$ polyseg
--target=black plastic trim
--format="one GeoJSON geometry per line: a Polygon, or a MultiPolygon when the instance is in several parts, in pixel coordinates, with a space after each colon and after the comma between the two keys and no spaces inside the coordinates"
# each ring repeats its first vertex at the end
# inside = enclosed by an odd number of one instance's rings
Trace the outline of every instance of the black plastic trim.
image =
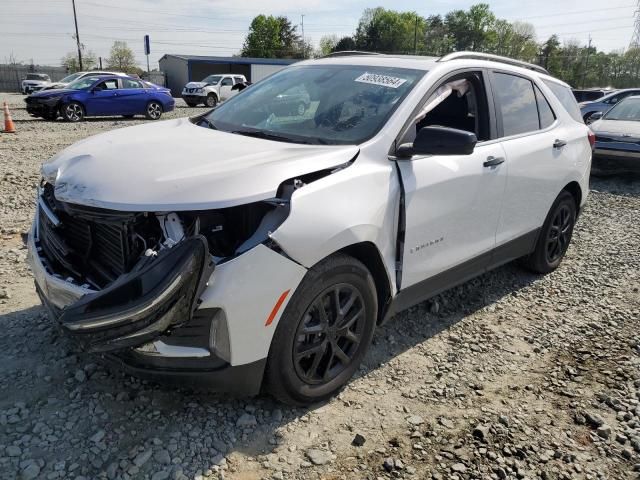
{"type": "Polygon", "coordinates": [[[511,261],[529,254],[534,250],[540,229],[536,229],[479,256],[399,291],[393,299],[388,309],[383,323],[390,319],[394,314],[428,299],[442,292],[511,261]]]}

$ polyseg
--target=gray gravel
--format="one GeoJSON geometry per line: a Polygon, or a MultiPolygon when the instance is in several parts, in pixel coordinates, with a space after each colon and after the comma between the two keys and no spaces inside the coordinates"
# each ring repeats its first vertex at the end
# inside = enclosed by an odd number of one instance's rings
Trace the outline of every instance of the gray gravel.
{"type": "MultiPolygon", "coordinates": [[[[303,478],[562,479],[637,478],[640,467],[640,291],[640,180],[628,178],[593,179],[590,201],[576,228],[574,241],[561,268],[544,278],[508,265],[406,311],[377,332],[372,349],[355,380],[332,402],[309,409],[291,409],[268,398],[235,399],[213,394],[198,394],[150,384],[102,367],[93,357],[77,353],[46,317],[37,300],[25,259],[23,237],[30,223],[40,163],[69,144],[98,132],[136,124],[145,120],[98,119],[76,125],[30,119],[22,108],[21,95],[0,95],[10,102],[19,133],[0,136],[0,477],[30,479],[276,479],[303,478]]],[[[182,104],[166,118],[196,113],[182,104]]]]}

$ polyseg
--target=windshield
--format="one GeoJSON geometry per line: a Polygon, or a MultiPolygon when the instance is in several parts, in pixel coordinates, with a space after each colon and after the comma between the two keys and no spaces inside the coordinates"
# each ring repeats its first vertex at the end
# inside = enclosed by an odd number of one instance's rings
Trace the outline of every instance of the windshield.
{"type": "Polygon", "coordinates": [[[86,89],[95,83],[98,78],[94,76],[88,76],[74,81],[65,87],[69,89],[80,90],[86,89]]]}
{"type": "Polygon", "coordinates": [[[635,97],[633,98],[628,98],[619,103],[606,113],[603,118],[607,120],[636,121],[640,121],[640,97],[635,97]]]}
{"type": "Polygon", "coordinates": [[[201,81],[204,83],[215,85],[219,82],[222,77],[218,75],[211,75],[206,77],[201,81]]]}
{"type": "Polygon", "coordinates": [[[83,74],[81,73],[75,73],[65,77],[61,80],[60,79],[60,83],[70,83],[75,80],[83,74]]]}
{"type": "Polygon", "coordinates": [[[384,67],[331,65],[307,65],[287,68],[252,86],[224,103],[204,117],[208,125],[220,130],[290,142],[320,144],[359,144],[374,136],[382,127],[396,108],[426,72],[421,70],[384,67]]]}
{"type": "Polygon", "coordinates": [[[48,79],[48,76],[44,74],[27,74],[26,79],[29,80],[44,80],[48,79]]]}

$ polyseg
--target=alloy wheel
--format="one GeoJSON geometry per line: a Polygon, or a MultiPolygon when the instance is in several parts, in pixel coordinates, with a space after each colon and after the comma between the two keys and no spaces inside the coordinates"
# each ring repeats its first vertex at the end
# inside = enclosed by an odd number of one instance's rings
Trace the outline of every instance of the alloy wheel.
{"type": "Polygon", "coordinates": [[[565,252],[568,247],[572,230],[572,217],[570,208],[566,204],[561,206],[556,212],[552,220],[547,237],[546,249],[547,261],[550,263],[557,261],[565,252]]]}
{"type": "Polygon", "coordinates": [[[67,119],[68,119],[74,122],[81,120],[83,115],[82,108],[79,104],[73,103],[67,105],[65,109],[67,119]]]}
{"type": "Polygon", "coordinates": [[[322,292],[305,311],[297,330],[293,348],[294,367],[299,378],[308,384],[317,384],[326,383],[335,378],[350,365],[361,341],[365,326],[365,305],[361,292],[350,284],[341,283],[332,286],[322,292]]]}
{"type": "Polygon", "coordinates": [[[155,103],[150,103],[147,108],[147,110],[149,117],[155,120],[156,119],[160,118],[161,114],[162,114],[162,110],[159,104],[155,103]]]}

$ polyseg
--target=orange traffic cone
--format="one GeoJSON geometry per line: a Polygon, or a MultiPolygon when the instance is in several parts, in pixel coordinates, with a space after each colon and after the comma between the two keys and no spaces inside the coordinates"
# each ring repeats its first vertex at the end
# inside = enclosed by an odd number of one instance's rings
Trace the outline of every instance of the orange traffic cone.
{"type": "Polygon", "coordinates": [[[4,103],[4,133],[16,133],[15,125],[11,117],[7,103],[6,104],[6,100],[4,103]]]}

